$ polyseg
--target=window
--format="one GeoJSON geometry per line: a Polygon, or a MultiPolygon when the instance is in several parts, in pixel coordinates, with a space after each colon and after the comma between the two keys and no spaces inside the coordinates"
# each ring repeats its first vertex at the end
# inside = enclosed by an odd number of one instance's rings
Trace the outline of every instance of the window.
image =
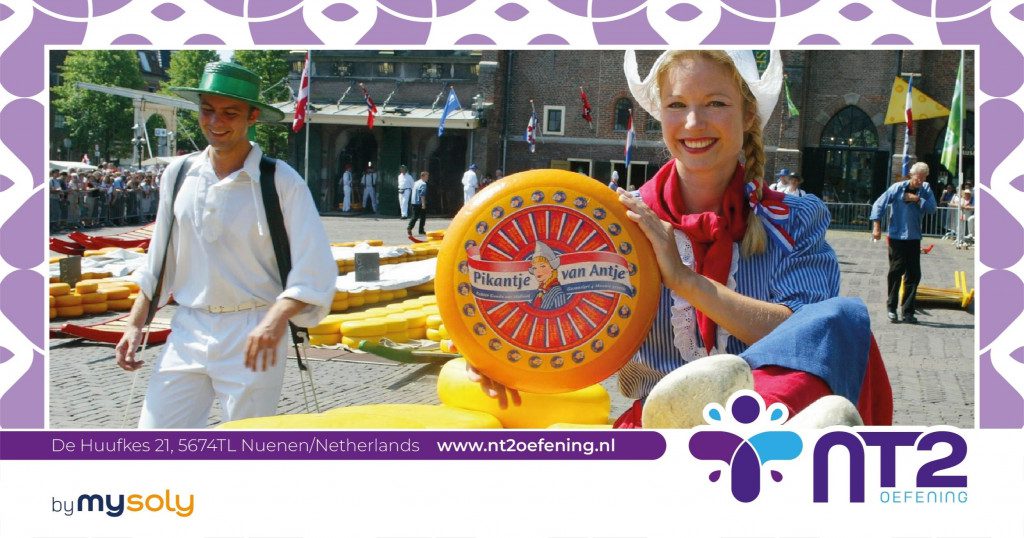
{"type": "Polygon", "coordinates": [[[57,128],[61,128],[65,127],[65,118],[63,115],[57,114],[55,115],[54,116],[54,127],[57,128]]]}
{"type": "Polygon", "coordinates": [[[352,67],[352,64],[349,62],[338,62],[336,65],[335,72],[337,76],[344,77],[350,76],[352,67]]]}
{"type": "Polygon", "coordinates": [[[393,74],[394,70],[394,64],[390,62],[383,62],[379,64],[378,63],[378,67],[377,71],[380,76],[389,76],[393,74]]]}
{"type": "MultiPolygon", "coordinates": [[[[637,189],[646,182],[649,177],[648,170],[649,163],[645,161],[631,161],[628,170],[623,161],[611,161],[611,169],[618,173],[618,185],[623,188],[629,190],[637,189]]],[[[597,178],[605,182],[610,178],[597,178]]]]}
{"type": "Polygon", "coordinates": [[[441,65],[436,63],[426,63],[422,65],[421,76],[422,78],[431,79],[437,79],[441,77],[441,65]]]}
{"type": "Polygon", "coordinates": [[[630,112],[633,106],[631,100],[627,98],[622,98],[616,101],[614,111],[615,109],[614,116],[615,121],[614,126],[614,131],[626,131],[628,124],[630,112]]]}
{"type": "Polygon", "coordinates": [[[565,106],[544,106],[544,113],[543,134],[564,135],[564,118],[565,106]]]}
{"type": "Polygon", "coordinates": [[[645,132],[661,132],[661,123],[648,113],[646,117],[645,127],[644,128],[645,132]]]}
{"type": "Polygon", "coordinates": [[[858,107],[850,105],[842,109],[831,118],[823,130],[820,142],[820,146],[841,146],[873,149],[878,147],[878,137],[876,128],[868,115],[858,107]]]}
{"type": "Polygon", "coordinates": [[[576,173],[589,177],[593,177],[592,172],[592,160],[588,159],[584,159],[568,158],[569,166],[569,170],[576,173]]]}

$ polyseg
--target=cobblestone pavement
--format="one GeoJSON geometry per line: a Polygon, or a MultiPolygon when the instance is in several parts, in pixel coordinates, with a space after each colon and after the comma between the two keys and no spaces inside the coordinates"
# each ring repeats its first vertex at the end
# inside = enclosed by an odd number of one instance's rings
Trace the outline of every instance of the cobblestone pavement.
{"type": "MultiPolygon", "coordinates": [[[[885,243],[872,243],[868,234],[857,232],[829,232],[828,238],[838,254],[842,272],[841,295],[863,298],[869,309],[873,330],[883,355],[893,387],[895,402],[895,423],[902,425],[946,425],[974,427],[974,311],[926,307],[919,312],[920,325],[890,324],[886,319],[884,286],[888,263],[885,243]]],[[[57,338],[50,341],[50,428],[120,428],[127,410],[127,427],[133,427],[137,421],[150,367],[143,368],[137,376],[123,372],[114,364],[112,346],[89,343],[77,339],[57,338]]],[[[438,403],[435,389],[438,366],[406,365],[374,360],[371,356],[342,353],[327,360],[311,360],[321,410],[342,406],[373,403],[438,403]]],[[[369,216],[327,216],[322,218],[330,240],[383,239],[388,244],[406,244],[405,223],[395,218],[376,218],[369,216]]],[[[953,288],[953,271],[966,270],[969,282],[974,282],[974,250],[956,250],[949,241],[926,239],[923,244],[936,243],[931,253],[922,257],[923,285],[953,288]]],[[[282,397],[278,409],[281,414],[307,412],[296,361],[289,358],[282,397]]],[[[616,416],[631,404],[618,393],[614,376],[603,383],[612,395],[612,414],[616,416]]],[[[428,218],[427,230],[447,228],[450,219],[428,218]]],[[[93,234],[116,234],[135,227],[95,229],[93,234]]],[[[150,363],[157,354],[159,345],[145,352],[150,363]]],[[[220,414],[215,405],[210,424],[220,423],[220,414]]],[[[169,308],[160,311],[162,316],[170,316],[169,308]]]]}

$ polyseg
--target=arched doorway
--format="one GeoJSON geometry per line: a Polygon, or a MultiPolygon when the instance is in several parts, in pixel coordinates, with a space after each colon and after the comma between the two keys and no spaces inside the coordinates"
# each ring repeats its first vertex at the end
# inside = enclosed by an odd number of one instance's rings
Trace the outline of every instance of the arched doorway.
{"type": "Polygon", "coordinates": [[[870,203],[885,189],[890,156],[888,151],[880,150],[878,132],[870,117],[858,107],[851,105],[839,110],[824,127],[817,148],[805,148],[803,156],[804,189],[817,195],[827,202],[860,203],[870,203]]]}
{"type": "Polygon", "coordinates": [[[463,203],[463,190],[461,181],[466,165],[467,138],[449,131],[440,138],[438,146],[430,155],[428,165],[428,170],[430,174],[430,188],[428,188],[428,211],[451,216],[455,214],[461,207],[463,203]]]}
{"type": "MultiPolygon", "coordinates": [[[[352,133],[350,138],[339,158],[339,169],[344,171],[344,165],[352,163],[353,187],[353,201],[362,202],[363,198],[362,184],[361,179],[366,170],[367,164],[371,162],[378,167],[378,147],[376,139],[368,129],[361,129],[352,133]]],[[[342,174],[338,172],[338,178],[342,174]]]]}

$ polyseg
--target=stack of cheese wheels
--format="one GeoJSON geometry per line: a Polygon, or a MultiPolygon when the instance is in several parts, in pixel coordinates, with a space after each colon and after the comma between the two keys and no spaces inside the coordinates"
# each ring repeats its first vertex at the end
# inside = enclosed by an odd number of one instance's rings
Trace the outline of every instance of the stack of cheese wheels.
{"type": "Polygon", "coordinates": [[[546,428],[554,424],[564,423],[598,425],[608,424],[611,407],[610,395],[601,385],[596,384],[575,391],[555,394],[541,394],[520,391],[521,405],[508,405],[506,409],[501,409],[497,400],[486,395],[480,388],[479,384],[470,380],[467,373],[466,362],[462,359],[453,359],[444,365],[439,374],[437,388],[439,397],[442,403],[449,406],[485,412],[496,417],[505,428],[546,428]]]}
{"type": "Polygon", "coordinates": [[[97,283],[85,281],[81,281],[76,284],[74,293],[80,297],[83,311],[83,314],[98,314],[106,312],[108,308],[106,293],[99,291],[97,283]]]}
{"type": "Polygon", "coordinates": [[[428,315],[436,315],[436,298],[432,296],[421,296],[386,305],[366,308],[361,311],[327,315],[316,327],[310,327],[310,337],[312,345],[330,345],[341,343],[351,348],[358,348],[359,341],[366,340],[376,343],[384,337],[394,342],[406,342],[410,340],[426,338],[428,315]]]}
{"type": "Polygon", "coordinates": [[[642,231],[627,216],[617,194],[600,183],[563,170],[534,170],[509,176],[477,194],[462,208],[446,232],[439,255],[435,286],[443,325],[467,360],[482,373],[509,387],[533,393],[569,392],[598,383],[620,369],[637,350],[648,332],[656,312],[660,291],[660,277],[654,253],[642,231]]]}

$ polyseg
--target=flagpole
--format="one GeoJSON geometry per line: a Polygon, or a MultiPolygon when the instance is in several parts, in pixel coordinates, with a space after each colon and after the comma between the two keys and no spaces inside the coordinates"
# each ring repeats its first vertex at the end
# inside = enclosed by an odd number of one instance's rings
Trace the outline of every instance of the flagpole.
{"type": "MultiPolygon", "coordinates": [[[[958,144],[958,177],[959,181],[958,190],[958,199],[962,202],[957,205],[957,246],[961,245],[963,238],[963,227],[960,223],[963,216],[962,201],[963,183],[963,154],[962,150],[963,144],[963,123],[966,118],[963,112],[964,107],[963,82],[962,78],[965,52],[961,49],[961,55],[959,73],[961,80],[961,98],[959,106],[960,110],[960,119],[958,127],[959,131],[958,144]]],[[[972,194],[972,204],[974,202],[972,194]]]]}
{"type": "MultiPolygon", "coordinates": [[[[304,113],[305,125],[305,143],[304,166],[304,177],[307,183],[310,187],[311,193],[314,192],[310,183],[309,168],[309,138],[310,124],[312,119],[309,113],[310,109],[309,105],[311,93],[311,82],[312,74],[310,71],[309,76],[310,82],[307,88],[307,96],[304,113]]],[[[312,53],[310,49],[307,52],[307,61],[311,72],[312,66],[312,53]]]]}

